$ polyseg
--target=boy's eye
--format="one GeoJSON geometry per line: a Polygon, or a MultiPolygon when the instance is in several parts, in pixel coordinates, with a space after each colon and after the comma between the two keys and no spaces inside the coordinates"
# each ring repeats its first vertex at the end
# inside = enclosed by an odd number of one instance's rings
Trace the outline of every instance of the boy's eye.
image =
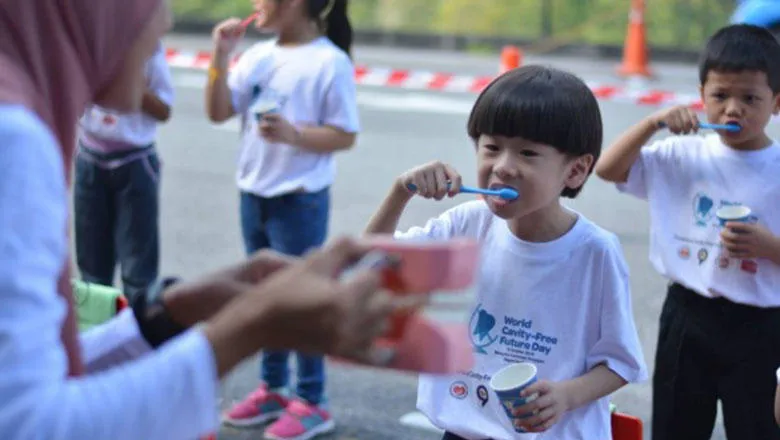
{"type": "Polygon", "coordinates": [[[497,145],[493,144],[484,144],[483,147],[484,148],[489,151],[494,152],[499,150],[499,148],[497,145]]]}
{"type": "Polygon", "coordinates": [[[532,157],[539,156],[539,153],[535,151],[531,150],[523,149],[525,150],[521,150],[520,154],[526,157],[532,157]]]}
{"type": "Polygon", "coordinates": [[[726,94],[721,92],[716,92],[711,94],[712,97],[718,100],[722,100],[726,98],[726,94]]]}
{"type": "Polygon", "coordinates": [[[748,95],[743,99],[748,103],[753,103],[758,100],[758,97],[754,95],[748,95]]]}

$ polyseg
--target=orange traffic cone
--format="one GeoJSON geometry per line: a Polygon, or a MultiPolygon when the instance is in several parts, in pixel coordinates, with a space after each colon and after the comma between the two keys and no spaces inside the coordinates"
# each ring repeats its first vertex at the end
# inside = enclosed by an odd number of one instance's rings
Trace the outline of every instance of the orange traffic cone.
{"type": "Polygon", "coordinates": [[[651,73],[648,65],[649,61],[644,17],[645,13],[645,0],[632,0],[631,11],[629,17],[629,22],[624,47],[623,62],[619,69],[619,73],[624,76],[637,76],[650,77],[651,73]]]}
{"type": "Polygon", "coordinates": [[[522,61],[523,55],[521,50],[519,47],[510,45],[506,46],[502,49],[501,55],[499,71],[499,75],[507,72],[510,70],[520,67],[522,61]]]}

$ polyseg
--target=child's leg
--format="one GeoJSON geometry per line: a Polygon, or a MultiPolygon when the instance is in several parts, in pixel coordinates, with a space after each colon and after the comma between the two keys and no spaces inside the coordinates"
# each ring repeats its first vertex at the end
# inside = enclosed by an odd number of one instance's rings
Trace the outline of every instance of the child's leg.
{"type": "Polygon", "coordinates": [[[133,299],[144,292],[155,281],[159,273],[159,195],[160,163],[156,152],[131,162],[113,171],[113,185],[117,189],[115,202],[116,222],[115,240],[117,253],[120,265],[124,293],[132,303],[133,299]]]}
{"type": "Polygon", "coordinates": [[[731,334],[722,353],[724,368],[719,384],[719,392],[722,403],[726,433],[729,439],[780,439],[780,432],[773,413],[777,381],[775,372],[780,365],[780,308],[763,309],[731,303],[723,301],[723,328],[731,334]]]}
{"type": "Polygon", "coordinates": [[[776,387],[775,395],[774,410],[775,418],[776,422],[780,427],[780,385],[779,383],[776,387]]]}
{"type": "Polygon", "coordinates": [[[297,353],[297,381],[296,394],[302,399],[312,404],[316,405],[320,404],[324,393],[324,360],[322,356],[313,356],[297,353]]]}
{"type": "MultiPolygon", "coordinates": [[[[268,238],[266,224],[271,211],[269,207],[269,200],[247,193],[241,193],[240,206],[242,233],[247,254],[250,255],[255,252],[270,247],[270,242],[268,238]]],[[[272,391],[287,387],[289,380],[288,359],[289,353],[285,351],[272,351],[264,350],[261,355],[261,379],[272,391]]]]}
{"type": "MultiPolygon", "coordinates": [[[[290,194],[269,200],[271,204],[266,226],[272,249],[290,255],[302,255],[313,248],[317,248],[323,244],[327,235],[330,200],[329,188],[315,193],[300,193],[290,194]]],[[[296,394],[303,399],[313,404],[319,404],[323,398],[325,377],[324,372],[324,362],[321,356],[310,356],[298,355],[298,378],[296,394]]]]}
{"type": "Polygon", "coordinates": [[[718,344],[718,335],[710,333],[717,330],[718,323],[713,321],[707,307],[711,301],[674,283],[669,289],[661,314],[653,383],[652,438],[656,440],[710,440],[717,413],[717,385],[715,368],[717,359],[712,344],[718,344]]]}
{"type": "Polygon", "coordinates": [[[109,286],[113,284],[114,273],[116,265],[113,228],[115,219],[113,208],[114,200],[110,184],[110,171],[101,168],[84,152],[80,152],[76,155],[75,164],[75,172],[73,188],[74,196],[74,228],[77,263],[82,279],[87,282],[109,286]]]}
{"type": "MultiPolygon", "coordinates": [[[[224,419],[225,423],[234,426],[241,427],[261,425],[276,419],[283,414],[288,404],[288,399],[278,391],[287,386],[289,373],[287,364],[288,356],[287,352],[272,352],[262,351],[261,379],[265,382],[226,412],[224,419]]],[[[267,200],[251,194],[242,192],[240,196],[240,211],[241,229],[246,252],[248,255],[270,246],[265,230],[265,224],[268,213],[267,200]]]]}

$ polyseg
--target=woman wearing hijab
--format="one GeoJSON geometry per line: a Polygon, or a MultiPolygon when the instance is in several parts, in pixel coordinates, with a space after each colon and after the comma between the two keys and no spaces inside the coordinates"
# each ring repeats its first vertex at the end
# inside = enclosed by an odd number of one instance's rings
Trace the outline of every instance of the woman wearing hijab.
{"type": "Polygon", "coordinates": [[[163,278],[112,321],[81,336],[76,331],[69,270],[67,188],[78,118],[89,103],[120,111],[138,110],[144,87],[143,65],[170,24],[170,13],[162,0],[0,0],[0,255],[0,439],[190,440],[216,430],[218,418],[215,406],[218,380],[239,362],[262,349],[285,349],[345,356],[365,362],[372,360],[371,344],[396,306],[378,291],[377,272],[364,271],[345,282],[335,278],[367,250],[346,239],[295,262],[275,254],[259,253],[245,262],[192,283],[163,278]]]}

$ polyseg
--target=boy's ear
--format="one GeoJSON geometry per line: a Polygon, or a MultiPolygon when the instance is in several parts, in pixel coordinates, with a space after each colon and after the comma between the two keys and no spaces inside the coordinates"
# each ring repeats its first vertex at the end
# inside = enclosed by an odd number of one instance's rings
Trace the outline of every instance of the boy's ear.
{"type": "Polygon", "coordinates": [[[780,93],[779,93],[774,96],[774,103],[773,114],[776,115],[780,114],[780,93]]]}
{"type": "Polygon", "coordinates": [[[586,154],[578,157],[572,160],[570,166],[565,182],[566,187],[574,189],[583,186],[588,177],[590,172],[593,168],[594,164],[594,156],[590,154],[586,154]]]}
{"type": "Polygon", "coordinates": [[[699,89],[700,98],[703,104],[704,98],[704,92],[703,85],[701,85],[697,88],[699,89]]]}

